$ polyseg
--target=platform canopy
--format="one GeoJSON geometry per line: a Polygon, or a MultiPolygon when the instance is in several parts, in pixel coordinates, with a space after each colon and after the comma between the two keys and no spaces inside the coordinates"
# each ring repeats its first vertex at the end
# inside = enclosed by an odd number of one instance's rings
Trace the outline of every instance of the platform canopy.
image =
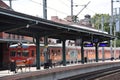
{"type": "Polygon", "coordinates": [[[84,29],[80,27],[78,27],[62,24],[58,23],[48,20],[45,19],[32,16],[21,13],[20,13],[13,11],[5,9],[0,8],[0,32],[5,32],[13,34],[21,35],[26,36],[35,37],[36,35],[41,37],[46,36],[48,36],[48,38],[60,39],[73,40],[80,39],[80,38],[84,40],[85,41],[89,41],[91,40],[100,42],[110,40],[115,38],[114,36],[101,32],[96,31],[88,29],[84,29]]]}

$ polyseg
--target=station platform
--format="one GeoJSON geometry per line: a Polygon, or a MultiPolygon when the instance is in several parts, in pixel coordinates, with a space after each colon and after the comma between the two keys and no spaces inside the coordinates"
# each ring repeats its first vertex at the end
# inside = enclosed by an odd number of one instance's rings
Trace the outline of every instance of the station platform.
{"type": "Polygon", "coordinates": [[[103,69],[117,66],[120,66],[120,60],[116,60],[112,61],[107,61],[101,62],[103,61],[97,62],[87,63],[83,64],[79,63],[75,64],[70,64],[66,66],[57,66],[53,68],[48,69],[44,69],[42,66],[40,70],[37,70],[36,67],[31,67],[30,72],[29,69],[26,69],[26,71],[24,67],[23,70],[24,71],[18,70],[18,72],[16,73],[11,72],[8,70],[0,71],[0,80],[56,80],[71,76],[78,75],[76,74],[81,74],[94,71],[103,69]]]}

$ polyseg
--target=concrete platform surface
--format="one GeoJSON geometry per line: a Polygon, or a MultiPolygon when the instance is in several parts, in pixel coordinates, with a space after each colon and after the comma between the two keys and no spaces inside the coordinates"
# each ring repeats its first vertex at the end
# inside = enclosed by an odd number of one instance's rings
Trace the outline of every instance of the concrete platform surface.
{"type": "Polygon", "coordinates": [[[82,71],[82,69],[86,69],[93,68],[94,66],[94,68],[98,66],[107,65],[105,66],[109,65],[120,64],[120,60],[115,60],[113,61],[108,61],[100,62],[96,63],[96,62],[84,64],[72,64],[65,66],[57,66],[54,68],[47,69],[43,69],[43,68],[42,66],[40,70],[35,69],[37,68],[35,67],[31,67],[30,72],[29,69],[24,70],[26,69],[24,68],[23,67],[23,71],[19,70],[18,71],[17,73],[10,72],[9,70],[0,71],[0,80],[22,80],[20,79],[25,80],[26,80],[27,77],[28,79],[29,80],[30,77],[35,78],[37,77],[35,76],[39,77],[37,76],[42,76],[49,75],[55,73],[53,74],[61,72],[63,72],[61,73],[69,71],[81,69],[82,71]]]}

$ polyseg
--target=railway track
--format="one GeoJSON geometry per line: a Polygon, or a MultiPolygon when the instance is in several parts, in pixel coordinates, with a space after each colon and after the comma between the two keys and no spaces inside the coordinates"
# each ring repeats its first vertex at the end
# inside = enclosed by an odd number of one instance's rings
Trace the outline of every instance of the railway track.
{"type": "Polygon", "coordinates": [[[81,74],[76,76],[68,77],[70,78],[60,79],[61,80],[100,80],[101,78],[102,77],[112,74],[120,72],[120,67],[113,67],[115,68],[110,68],[102,70],[91,72],[83,74],[81,74]]]}

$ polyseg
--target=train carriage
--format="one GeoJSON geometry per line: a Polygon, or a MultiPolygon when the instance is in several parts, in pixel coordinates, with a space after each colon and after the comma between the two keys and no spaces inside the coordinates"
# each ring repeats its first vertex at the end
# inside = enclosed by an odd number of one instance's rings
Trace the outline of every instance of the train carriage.
{"type": "MultiPolygon", "coordinates": [[[[16,45],[11,45],[9,48],[9,60],[13,60],[12,59],[16,61],[17,64],[23,64],[25,60],[26,61],[28,61],[30,62],[26,64],[28,64],[35,65],[36,63],[36,46],[33,44],[20,44],[22,45],[14,44],[16,45]]],[[[78,61],[77,62],[81,61],[81,47],[75,46],[77,47],[73,46],[66,46],[66,61],[69,63],[74,62],[78,61]]],[[[53,45],[48,45],[48,56],[49,56],[48,58],[52,60],[53,63],[56,63],[54,62],[58,63],[62,61],[62,46],[61,44],[57,45],[59,44],[55,45],[57,44],[53,45]]],[[[93,47],[85,47],[84,50],[84,57],[87,58],[87,61],[95,61],[95,48],[93,47]]],[[[111,56],[110,52],[110,48],[108,47],[104,47],[104,59],[108,60],[109,59],[110,61],[111,56]]],[[[40,58],[41,64],[43,64],[45,60],[44,53],[44,47],[45,49],[44,45],[40,45],[40,58]]],[[[103,56],[102,52],[102,48],[100,46],[98,53],[99,51],[99,60],[102,60],[103,56]]],[[[116,52],[115,57],[118,59],[120,56],[120,49],[118,49],[120,48],[116,49],[116,52]]]]}

